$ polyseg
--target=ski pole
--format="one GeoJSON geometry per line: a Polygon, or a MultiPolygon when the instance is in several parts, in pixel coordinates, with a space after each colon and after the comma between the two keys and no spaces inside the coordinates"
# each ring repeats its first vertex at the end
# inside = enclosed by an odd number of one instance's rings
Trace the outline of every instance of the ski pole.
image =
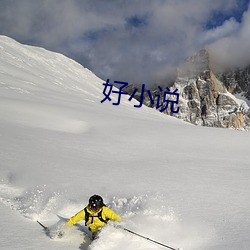
{"type": "Polygon", "coordinates": [[[181,250],[178,248],[174,248],[166,245],[162,243],[156,241],[144,236],[130,230],[125,228],[121,228],[124,230],[130,233],[145,239],[152,242],[167,248],[173,250],[181,250]]]}
{"type": "Polygon", "coordinates": [[[48,230],[48,228],[42,224],[42,223],[37,220],[37,223],[43,227],[45,229],[43,230],[48,230]]]}

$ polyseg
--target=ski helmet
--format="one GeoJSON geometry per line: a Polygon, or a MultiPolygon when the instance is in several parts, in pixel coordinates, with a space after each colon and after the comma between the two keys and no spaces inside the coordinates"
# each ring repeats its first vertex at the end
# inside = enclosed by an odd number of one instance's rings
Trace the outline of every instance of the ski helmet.
{"type": "Polygon", "coordinates": [[[89,205],[91,209],[96,210],[97,210],[103,207],[104,204],[103,201],[102,197],[98,195],[94,195],[90,197],[89,201],[89,205]]]}

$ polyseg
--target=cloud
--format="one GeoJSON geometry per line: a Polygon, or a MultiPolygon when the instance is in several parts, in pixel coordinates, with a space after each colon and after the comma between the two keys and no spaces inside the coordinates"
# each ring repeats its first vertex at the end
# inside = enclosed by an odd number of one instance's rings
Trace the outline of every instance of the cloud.
{"type": "MultiPolygon", "coordinates": [[[[210,51],[212,52],[213,56],[217,63],[226,67],[244,67],[250,64],[250,58],[249,54],[250,48],[250,9],[243,14],[242,22],[237,24],[239,26],[228,34],[220,39],[215,40],[214,42],[210,44],[210,51]]],[[[219,28],[221,29],[227,29],[226,24],[219,28]]]]}
{"type": "Polygon", "coordinates": [[[218,27],[208,30],[204,31],[204,33],[201,37],[200,42],[202,44],[210,44],[214,42],[218,41],[226,37],[230,36],[238,31],[240,27],[240,25],[233,17],[228,20],[224,21],[224,23],[220,26],[216,26],[218,27]]]}
{"type": "MultiPolygon", "coordinates": [[[[1,0],[0,5],[0,33],[10,36],[21,42],[42,46],[48,49],[60,52],[78,61],[90,69],[104,80],[109,78],[115,81],[128,81],[129,83],[152,84],[157,81],[164,79],[169,71],[184,58],[199,49],[212,44],[215,51],[220,51],[224,44],[229,47],[236,46],[238,39],[242,41],[249,37],[246,12],[242,23],[232,17],[235,10],[239,10],[239,1],[235,0],[199,0],[182,0],[178,1],[172,0],[132,0],[128,1],[118,0],[74,0],[70,1],[64,0],[51,0],[37,1],[29,0],[15,1],[1,0]],[[205,27],[215,17],[214,13],[220,13],[228,19],[209,30],[205,27]],[[237,38],[232,34],[238,34],[237,38]]],[[[247,48],[246,44],[242,47],[247,48]]]]}

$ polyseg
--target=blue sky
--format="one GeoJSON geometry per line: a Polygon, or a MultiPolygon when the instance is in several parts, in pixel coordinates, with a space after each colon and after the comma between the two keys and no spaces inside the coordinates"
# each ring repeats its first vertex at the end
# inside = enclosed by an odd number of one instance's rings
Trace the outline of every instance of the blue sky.
{"type": "Polygon", "coordinates": [[[206,28],[209,29],[215,28],[218,26],[222,26],[225,21],[233,17],[236,21],[240,23],[242,22],[243,14],[247,11],[249,3],[249,0],[241,0],[237,2],[237,7],[232,9],[229,13],[224,13],[223,10],[217,10],[211,13],[211,18],[207,20],[206,28]]]}
{"type": "Polygon", "coordinates": [[[248,52],[250,51],[250,19],[249,0],[133,0],[47,0],[41,1],[25,0],[0,0],[0,34],[9,36],[20,42],[38,46],[62,53],[76,60],[105,80],[108,78],[117,81],[150,85],[168,78],[168,74],[185,58],[202,48],[210,48],[217,61],[226,64],[245,64],[250,63],[248,52]]]}

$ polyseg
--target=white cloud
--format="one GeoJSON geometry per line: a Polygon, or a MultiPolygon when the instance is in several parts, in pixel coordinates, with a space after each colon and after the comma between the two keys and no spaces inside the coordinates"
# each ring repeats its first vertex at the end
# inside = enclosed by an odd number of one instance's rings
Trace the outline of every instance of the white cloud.
{"type": "Polygon", "coordinates": [[[230,36],[238,31],[240,27],[240,24],[234,19],[236,18],[230,18],[230,19],[225,21],[222,25],[215,28],[209,30],[205,30],[201,37],[200,42],[202,44],[210,44],[215,41],[217,41],[223,38],[230,36]]]}
{"type": "Polygon", "coordinates": [[[250,57],[249,53],[250,49],[250,8],[245,12],[241,23],[238,24],[238,28],[231,33],[221,39],[216,40],[215,42],[210,45],[210,49],[215,57],[216,61],[220,64],[231,67],[240,66],[245,66],[250,64],[250,57]]]}
{"type": "Polygon", "coordinates": [[[171,67],[187,56],[206,45],[213,43],[215,48],[221,48],[219,41],[223,44],[236,43],[237,38],[231,37],[230,34],[238,34],[242,40],[244,36],[249,37],[248,26],[245,25],[247,14],[244,19],[244,23],[240,24],[233,19],[224,22],[220,27],[207,31],[203,28],[210,19],[215,11],[221,11],[228,14],[238,5],[238,0],[199,0],[154,0],[132,0],[128,1],[118,0],[74,0],[70,1],[64,0],[53,0],[35,1],[29,0],[15,1],[1,0],[0,5],[0,33],[8,35],[20,41],[34,43],[52,50],[56,50],[76,59],[82,63],[104,79],[110,78],[114,80],[127,81],[131,83],[152,83],[156,76],[162,79],[166,68],[171,67]],[[131,17],[137,17],[144,21],[140,26],[131,26],[131,17]],[[238,30],[242,30],[243,34],[238,30]]]}

